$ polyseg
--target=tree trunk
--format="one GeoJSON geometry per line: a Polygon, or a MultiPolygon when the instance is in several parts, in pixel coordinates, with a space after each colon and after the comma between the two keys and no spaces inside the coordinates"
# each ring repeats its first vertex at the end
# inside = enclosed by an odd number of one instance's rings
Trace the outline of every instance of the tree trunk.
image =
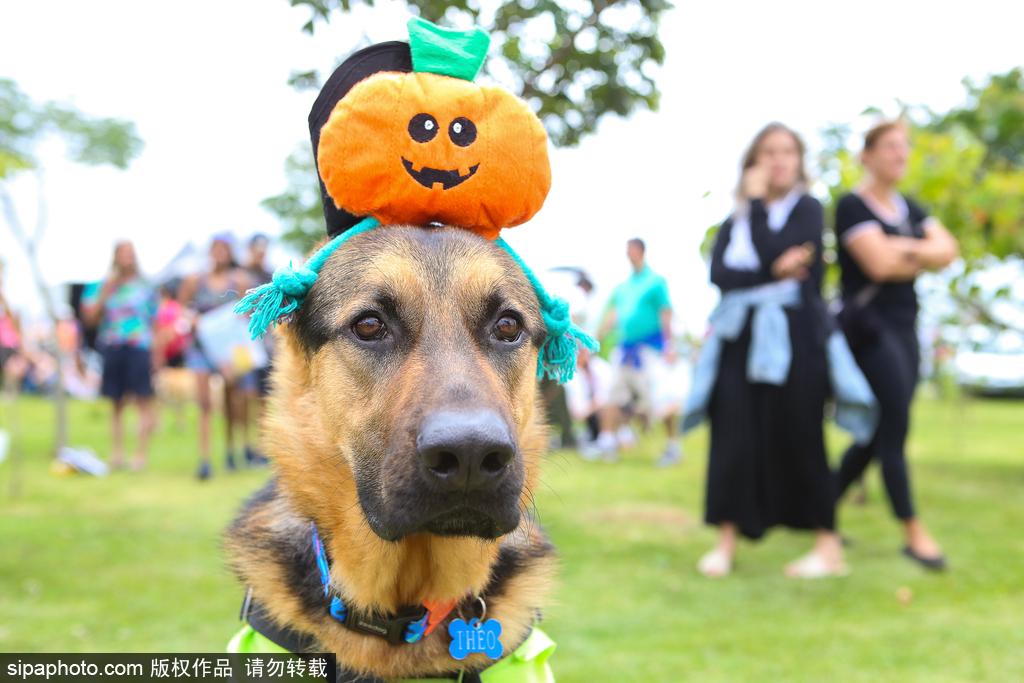
{"type": "Polygon", "coordinates": [[[42,190],[40,186],[39,195],[40,199],[36,230],[32,238],[28,237],[21,224],[12,199],[4,187],[0,186],[0,200],[3,204],[6,220],[12,232],[21,244],[26,256],[36,285],[53,328],[56,342],[57,376],[57,384],[54,395],[56,418],[54,457],[68,444],[67,394],[64,387],[64,351],[61,347],[57,333],[58,326],[60,321],[52,295],[38,262],[37,251],[45,226],[45,205],[42,198],[42,190]]]}

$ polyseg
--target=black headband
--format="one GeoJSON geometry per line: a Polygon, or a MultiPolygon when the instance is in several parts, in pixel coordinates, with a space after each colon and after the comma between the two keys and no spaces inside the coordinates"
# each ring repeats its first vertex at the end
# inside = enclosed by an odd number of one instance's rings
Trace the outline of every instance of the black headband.
{"type": "MultiPolygon", "coordinates": [[[[317,156],[321,130],[328,120],[337,103],[359,82],[374,74],[381,72],[412,72],[411,50],[407,42],[391,41],[373,45],[356,52],[339,65],[325,83],[312,108],[308,118],[312,146],[315,161],[317,156]]],[[[332,238],[354,226],[363,219],[337,207],[327,191],[322,179],[320,179],[320,189],[328,236],[332,238]]]]}

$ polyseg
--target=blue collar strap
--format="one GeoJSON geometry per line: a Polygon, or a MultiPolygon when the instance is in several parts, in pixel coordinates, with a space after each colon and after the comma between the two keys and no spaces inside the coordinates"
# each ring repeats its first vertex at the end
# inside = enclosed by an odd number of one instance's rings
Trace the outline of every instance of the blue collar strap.
{"type": "Polygon", "coordinates": [[[316,559],[325,596],[330,596],[330,614],[348,629],[382,638],[393,644],[414,643],[421,639],[427,624],[429,613],[425,607],[419,606],[404,608],[391,618],[383,618],[355,612],[346,608],[339,597],[331,594],[330,587],[331,580],[328,561],[315,525],[310,523],[316,559]]]}
{"type": "MultiPolygon", "coordinates": [[[[381,224],[373,217],[365,219],[352,228],[340,234],[315,252],[302,266],[295,268],[290,264],[275,271],[271,282],[249,291],[234,308],[235,312],[241,314],[251,313],[249,331],[253,339],[263,336],[268,328],[291,315],[301,306],[327,258],[343,243],[354,236],[366,232],[381,224]]],[[[518,255],[500,236],[495,242],[519,265],[532,285],[539,302],[547,334],[538,357],[537,378],[547,377],[563,383],[572,378],[575,372],[578,343],[593,352],[599,351],[599,343],[580,329],[571,319],[567,302],[559,297],[549,295],[539,280],[518,255]]]]}

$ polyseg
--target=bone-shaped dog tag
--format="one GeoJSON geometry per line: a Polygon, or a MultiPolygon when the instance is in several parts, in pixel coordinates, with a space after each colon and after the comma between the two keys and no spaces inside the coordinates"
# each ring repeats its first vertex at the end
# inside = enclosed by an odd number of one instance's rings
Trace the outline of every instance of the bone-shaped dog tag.
{"type": "Polygon", "coordinates": [[[503,645],[499,639],[502,629],[501,625],[497,620],[491,619],[482,624],[479,619],[473,618],[468,624],[461,619],[456,619],[451,622],[448,629],[453,639],[450,645],[450,653],[456,659],[461,660],[471,653],[483,653],[493,660],[502,657],[503,645]]]}

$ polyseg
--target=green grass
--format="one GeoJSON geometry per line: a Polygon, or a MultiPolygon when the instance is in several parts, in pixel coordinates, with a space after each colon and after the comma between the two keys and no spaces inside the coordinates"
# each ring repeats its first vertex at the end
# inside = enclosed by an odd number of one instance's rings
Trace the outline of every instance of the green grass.
{"type": "MultiPolygon", "coordinates": [[[[701,523],[706,447],[704,430],[687,440],[687,462],[666,472],[650,465],[662,442],[654,435],[617,464],[585,463],[570,453],[554,454],[536,496],[542,521],[561,551],[563,570],[556,603],[548,609],[544,627],[560,645],[552,663],[560,683],[608,681],[896,681],[1023,681],[1024,672],[1024,403],[1007,401],[942,402],[919,399],[911,441],[912,477],[919,509],[950,557],[951,571],[940,575],[926,573],[896,553],[901,541],[876,473],[870,473],[868,505],[845,505],[840,512],[844,530],[856,543],[847,553],[854,572],[847,578],[805,582],[784,579],[780,567],[809,548],[809,536],[777,530],[760,543],[741,545],[734,575],[714,582],[697,575],[693,565],[714,540],[713,532],[701,523]],[[896,598],[901,587],[913,592],[909,603],[896,598]]],[[[236,629],[242,590],[224,568],[219,536],[241,501],[264,481],[267,472],[247,471],[196,482],[195,433],[176,434],[169,412],[155,441],[150,468],[142,474],[115,473],[107,479],[51,476],[47,452],[52,440],[52,405],[22,399],[15,443],[25,455],[22,496],[8,496],[12,462],[0,464],[0,652],[219,651],[236,629]]],[[[107,405],[75,403],[72,409],[72,441],[105,452],[109,411],[107,405]]],[[[831,433],[831,451],[838,456],[845,437],[831,433]]]]}

